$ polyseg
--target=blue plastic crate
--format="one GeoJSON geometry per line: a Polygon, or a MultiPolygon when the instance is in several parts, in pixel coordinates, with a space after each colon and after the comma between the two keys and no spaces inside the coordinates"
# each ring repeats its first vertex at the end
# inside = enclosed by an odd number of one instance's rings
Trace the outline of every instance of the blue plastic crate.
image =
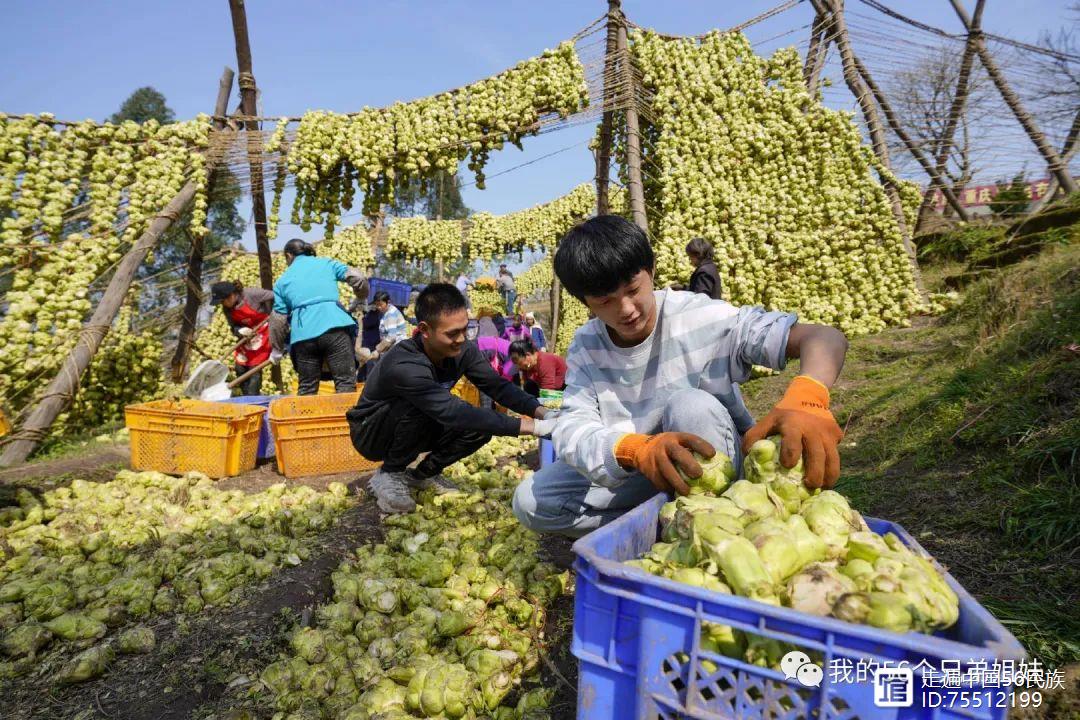
{"type": "Polygon", "coordinates": [[[256,395],[254,396],[242,396],[234,397],[221,401],[234,404],[246,404],[264,407],[264,412],[256,457],[262,459],[275,457],[275,446],[270,428],[268,412],[269,403],[283,395],[269,396],[256,395]]]}
{"type": "Polygon", "coordinates": [[[540,466],[543,467],[554,463],[556,459],[553,443],[550,439],[542,438],[539,444],[539,452],[540,466]]]}
{"type": "MultiPolygon", "coordinates": [[[[982,697],[982,707],[923,708],[923,690],[928,688],[919,663],[923,661],[940,670],[942,660],[959,660],[963,669],[972,661],[1018,660],[1026,655],[1019,642],[949,575],[945,577],[960,599],[960,618],[953,627],[934,636],[915,633],[900,634],[801,613],[677,583],[622,564],[645,553],[658,538],[658,512],[668,498],[661,494],[575,543],[577,581],[572,651],[579,661],[578,718],[582,720],[687,718],[714,720],[721,718],[851,720],[887,720],[932,719],[1001,720],[1007,715],[1008,687],[969,687],[966,698],[982,697]],[[720,623],[797,646],[805,652],[824,659],[825,676],[820,688],[806,688],[776,671],[700,650],[701,622],[720,623]],[[884,708],[875,705],[873,683],[833,683],[830,671],[834,662],[896,664],[905,660],[914,670],[914,707],[884,708]],[[719,667],[711,674],[701,664],[703,658],[719,667]]],[[[870,528],[879,533],[892,532],[917,552],[926,553],[898,524],[867,518],[870,528]]]]}
{"type": "Polygon", "coordinates": [[[390,296],[390,302],[402,310],[408,306],[412,289],[412,284],[405,282],[401,282],[379,278],[369,278],[369,291],[367,301],[370,304],[373,300],[375,293],[381,291],[386,291],[390,296]]]}

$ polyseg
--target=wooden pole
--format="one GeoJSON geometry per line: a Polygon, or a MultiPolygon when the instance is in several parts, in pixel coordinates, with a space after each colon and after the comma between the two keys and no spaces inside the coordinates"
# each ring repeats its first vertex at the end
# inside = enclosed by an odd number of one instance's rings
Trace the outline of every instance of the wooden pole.
{"type": "MultiPolygon", "coordinates": [[[[935,160],[935,169],[938,176],[945,179],[948,159],[953,146],[953,140],[957,126],[963,114],[969,90],[969,82],[976,52],[973,33],[969,33],[959,66],[957,84],[948,115],[935,160]]],[[[920,207],[917,224],[922,225],[929,213],[932,202],[932,194],[928,193],[920,207]]],[[[977,0],[976,10],[972,26],[978,29],[985,0],[977,0]]]]}
{"type": "MultiPolygon", "coordinates": [[[[981,61],[1006,103],[1025,130],[1046,162],[1051,173],[1058,181],[1059,185],[1068,193],[1076,192],[1077,186],[1061,157],[1049,142],[1033,118],[1024,107],[1020,99],[1012,89],[1004,75],[986,46],[982,32],[967,14],[960,0],[950,0],[957,14],[967,30],[974,38],[975,47],[981,61]]],[[[983,0],[977,4],[976,14],[981,8],[983,0]]]]}
{"type": "MultiPolygon", "coordinates": [[[[202,271],[204,240],[202,236],[191,236],[191,251],[186,276],[186,297],[177,344],[170,366],[173,382],[180,382],[186,373],[188,359],[195,332],[198,312],[203,301],[202,290],[202,271]]],[[[234,77],[234,71],[227,67],[223,71],[215,104],[214,123],[219,131],[225,128],[224,116],[228,114],[228,102],[234,77]]],[[[215,177],[212,170],[208,180],[207,196],[211,192],[215,177]]]]}
{"type": "MultiPolygon", "coordinates": [[[[879,114],[870,93],[857,70],[843,14],[842,0],[811,0],[816,11],[831,18],[830,31],[841,57],[845,81],[858,103],[866,122],[873,150],[879,161],[886,169],[891,171],[886,136],[879,114]]],[[[917,254],[908,229],[898,188],[888,179],[882,177],[882,182],[890,202],[901,235],[904,248],[909,257],[917,290],[923,295],[922,281],[917,259],[917,254]]]]}
{"type": "Polygon", "coordinates": [[[560,322],[561,302],[561,283],[557,275],[553,275],[553,282],[550,294],[551,311],[550,338],[548,344],[551,352],[555,352],[558,338],[558,331],[560,322]]]}
{"type": "Polygon", "coordinates": [[[823,68],[828,44],[826,34],[830,24],[825,16],[819,12],[816,12],[811,31],[811,35],[804,67],[804,80],[811,97],[815,96],[821,72],[823,68]]]}
{"type": "Polygon", "coordinates": [[[886,96],[873,79],[869,71],[857,56],[853,55],[853,59],[861,77],[873,94],[893,132],[900,139],[931,178],[932,185],[939,187],[948,202],[956,212],[959,218],[965,221],[969,219],[966,211],[961,204],[952,189],[937,172],[935,167],[908,134],[899,121],[886,96]]]}
{"type": "MultiPolygon", "coordinates": [[[[1064,143],[1062,151],[1062,159],[1066,164],[1070,162],[1080,147],[1078,140],[1080,136],[1080,111],[1077,111],[1064,143]]],[[[1040,210],[1054,198],[1060,188],[1055,177],[1051,177],[1049,186],[1045,195],[1032,206],[1030,212],[1034,213],[1040,210]]]]}
{"type": "MultiPolygon", "coordinates": [[[[264,191],[262,148],[258,132],[259,124],[254,120],[246,120],[245,126],[247,130],[253,219],[255,227],[256,242],[260,274],[260,284],[264,289],[273,290],[272,262],[267,231],[267,218],[264,191]]],[[[239,72],[238,85],[240,90],[242,114],[250,118],[257,116],[257,87],[252,67],[252,61],[244,0],[229,0],[239,72]]],[[[271,370],[272,379],[279,391],[283,391],[283,386],[280,365],[274,365],[271,370]]]]}
{"type": "Polygon", "coordinates": [[[41,399],[20,429],[15,432],[0,458],[0,466],[9,466],[24,461],[43,439],[56,418],[75,396],[82,375],[86,370],[122,306],[134,276],[147,255],[171,224],[181,215],[196,193],[196,184],[189,181],[155,218],[120,262],[92,316],[82,329],[78,340],[60,370],[47,387],[41,399]]]}
{"type": "Polygon", "coordinates": [[[615,58],[618,46],[618,16],[620,0],[609,0],[608,6],[606,49],[603,77],[604,89],[604,110],[599,131],[599,146],[596,158],[597,215],[608,214],[610,210],[609,199],[609,177],[611,156],[614,94],[616,85],[615,58]]]}
{"type": "Polygon", "coordinates": [[[628,190],[633,221],[648,234],[648,225],[645,207],[642,173],[641,139],[637,103],[636,80],[630,58],[625,18],[622,13],[620,0],[609,0],[609,7],[618,15],[617,42],[617,52],[629,98],[625,112],[627,127],[627,150],[628,190]]]}

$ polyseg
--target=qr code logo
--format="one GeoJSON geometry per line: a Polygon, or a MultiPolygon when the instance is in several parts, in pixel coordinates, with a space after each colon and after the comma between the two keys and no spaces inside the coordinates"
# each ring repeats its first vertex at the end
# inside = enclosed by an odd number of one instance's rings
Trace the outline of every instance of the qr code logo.
{"type": "Polygon", "coordinates": [[[904,708],[913,706],[913,673],[910,667],[885,667],[876,669],[874,676],[874,698],[876,706],[884,708],[904,708]]]}

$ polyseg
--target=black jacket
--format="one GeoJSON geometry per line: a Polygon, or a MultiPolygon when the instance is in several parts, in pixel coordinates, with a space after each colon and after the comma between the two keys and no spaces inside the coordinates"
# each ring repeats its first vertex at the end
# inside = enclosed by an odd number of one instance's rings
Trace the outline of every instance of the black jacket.
{"type": "Polygon", "coordinates": [[[690,292],[706,294],[713,299],[722,299],[721,290],[721,283],[716,266],[711,260],[704,261],[696,268],[691,277],[688,289],[690,292]]]}
{"type": "Polygon", "coordinates": [[[387,403],[404,399],[443,427],[503,436],[519,435],[520,420],[494,411],[474,407],[449,392],[463,375],[498,403],[522,415],[532,416],[539,405],[536,400],[497,374],[474,342],[467,342],[459,356],[447,359],[437,368],[423,351],[422,339],[418,336],[397,343],[378,362],[368,377],[357,405],[345,414],[352,425],[359,423],[387,403]]]}
{"type": "Polygon", "coordinates": [[[362,330],[361,339],[362,346],[369,349],[374,350],[380,341],[380,335],[379,328],[381,315],[376,309],[372,309],[363,315],[361,325],[362,330]]]}

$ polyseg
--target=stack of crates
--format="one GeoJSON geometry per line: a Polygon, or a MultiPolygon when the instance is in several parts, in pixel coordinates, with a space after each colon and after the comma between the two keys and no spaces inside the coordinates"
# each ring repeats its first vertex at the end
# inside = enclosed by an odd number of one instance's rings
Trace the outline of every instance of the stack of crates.
{"type": "Polygon", "coordinates": [[[278,471],[289,478],[317,475],[375,470],[381,463],[371,461],[359,454],[353,446],[345,413],[357,403],[360,393],[356,392],[325,395],[293,396],[279,398],[270,403],[269,418],[275,444],[278,471]]]}
{"type": "Polygon", "coordinates": [[[125,407],[126,425],[130,432],[131,460],[132,469],[139,471],[146,470],[175,474],[197,471],[214,478],[232,476],[253,469],[255,465],[264,411],[261,407],[243,404],[231,404],[186,399],[177,401],[161,400],[125,407]]]}

